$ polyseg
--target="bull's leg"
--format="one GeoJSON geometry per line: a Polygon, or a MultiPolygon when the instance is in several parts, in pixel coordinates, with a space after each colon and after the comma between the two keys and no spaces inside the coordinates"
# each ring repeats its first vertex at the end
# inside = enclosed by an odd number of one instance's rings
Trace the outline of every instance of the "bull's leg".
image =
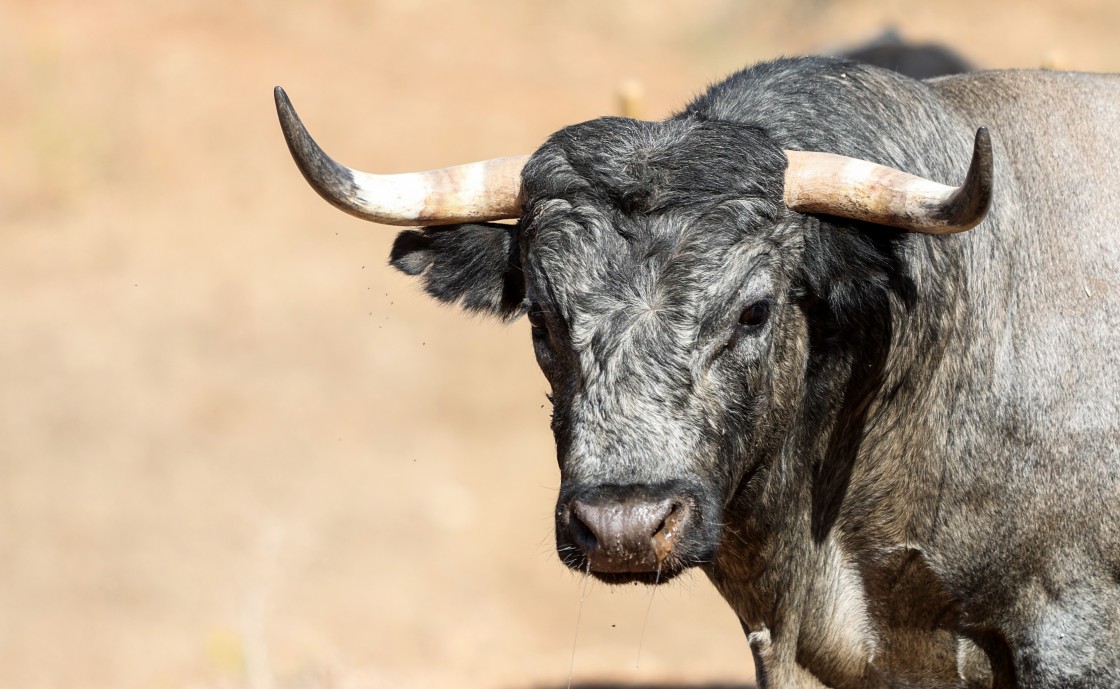
{"type": "Polygon", "coordinates": [[[1120,590],[1097,581],[1094,586],[1087,584],[1069,588],[1041,602],[1042,596],[1037,596],[1031,605],[1024,605],[1023,621],[1030,621],[1026,633],[1015,634],[1012,650],[1016,686],[1044,689],[1100,689],[1120,687],[1120,590]]]}
{"type": "Polygon", "coordinates": [[[769,629],[750,631],[743,625],[754,658],[756,681],[759,689],[827,689],[826,685],[806,669],[797,663],[793,653],[782,653],[772,642],[769,629]]]}
{"type": "MultiPolygon", "coordinates": [[[[830,686],[797,661],[797,650],[794,644],[785,645],[774,642],[769,629],[751,630],[740,620],[752,652],[755,666],[756,683],[760,689],[817,689],[826,688],[830,686]]],[[[889,686],[880,673],[868,663],[859,677],[848,677],[842,681],[844,686],[858,687],[862,689],[885,689],[889,686]]]]}

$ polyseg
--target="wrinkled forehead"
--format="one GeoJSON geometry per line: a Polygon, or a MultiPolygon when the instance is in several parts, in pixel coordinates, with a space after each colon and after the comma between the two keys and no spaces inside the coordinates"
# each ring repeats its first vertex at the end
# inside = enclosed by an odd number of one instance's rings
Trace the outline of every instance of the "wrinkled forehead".
{"type": "Polygon", "coordinates": [[[558,131],[530,160],[523,175],[527,202],[522,222],[522,245],[530,284],[539,283],[553,302],[583,294],[646,303],[649,308],[689,308],[699,287],[729,273],[737,261],[748,261],[773,241],[772,228],[781,211],[782,174],[786,163],[783,152],[757,129],[740,124],[686,120],[647,122],[618,118],[603,118],[558,131]]]}
{"type": "Polygon", "coordinates": [[[564,199],[575,205],[590,204],[625,215],[655,215],[676,209],[713,205],[725,200],[746,199],[780,202],[786,159],[779,146],[759,129],[746,124],[685,118],[654,122],[608,117],[571,126],[557,132],[530,158],[523,173],[523,186],[530,214],[538,201],[564,199]]]}

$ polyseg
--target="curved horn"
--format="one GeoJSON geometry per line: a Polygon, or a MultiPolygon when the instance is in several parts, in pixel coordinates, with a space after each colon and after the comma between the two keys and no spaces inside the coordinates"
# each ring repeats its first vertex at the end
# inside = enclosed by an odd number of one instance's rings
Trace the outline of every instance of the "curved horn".
{"type": "Polygon", "coordinates": [[[990,206],[993,180],[993,162],[990,136],[986,128],[980,128],[976,134],[971,164],[961,187],[950,187],[867,161],[820,152],[785,151],[789,162],[785,176],[784,200],[789,208],[798,212],[830,215],[896,227],[915,232],[934,234],[950,234],[969,230],[983,220],[990,206]]]}
{"type": "Polygon", "coordinates": [[[377,175],[350,169],[334,161],[313,140],[302,123],[283,89],[277,85],[274,92],[278,116],[291,154],[306,180],[326,200],[343,211],[364,219],[391,225],[435,225],[492,220],[518,217],[521,211],[520,172],[529,156],[506,157],[424,172],[387,175],[377,175]]]}

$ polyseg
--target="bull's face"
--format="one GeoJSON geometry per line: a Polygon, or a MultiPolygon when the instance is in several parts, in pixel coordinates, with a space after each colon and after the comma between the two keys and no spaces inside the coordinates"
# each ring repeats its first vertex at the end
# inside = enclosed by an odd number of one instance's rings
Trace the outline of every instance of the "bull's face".
{"type": "Polygon", "coordinates": [[[828,341],[862,342],[850,319],[835,310],[845,304],[887,314],[886,290],[900,292],[893,233],[823,225],[818,218],[791,211],[787,153],[758,129],[739,124],[691,119],[649,122],[607,117],[559,131],[527,161],[522,177],[522,215],[517,225],[471,224],[402,232],[393,248],[393,265],[423,279],[434,297],[511,318],[526,314],[537,359],[552,388],[554,431],[562,480],[556,514],[557,548],[566,565],[611,582],[664,582],[688,567],[714,561],[729,511],[747,509],[757,485],[768,481],[797,417],[821,421],[821,412],[805,406],[821,395],[812,363],[828,359],[828,341]]]}
{"type": "Polygon", "coordinates": [[[394,266],[424,276],[430,293],[441,299],[512,317],[526,314],[537,361],[552,387],[553,424],[562,479],[556,514],[557,548],[564,563],[608,581],[665,581],[690,566],[714,560],[726,507],[738,490],[776,452],[790,420],[804,369],[806,328],[799,288],[804,216],[788,211],[782,201],[784,156],[780,148],[754,128],[725,123],[642,122],[607,117],[560,131],[530,159],[523,173],[524,213],[518,225],[465,225],[401,233],[393,250],[394,266]]]}
{"type": "Polygon", "coordinates": [[[562,480],[556,515],[557,548],[564,563],[608,581],[665,581],[686,568],[714,560],[725,507],[746,478],[773,453],[786,429],[804,365],[806,323],[795,290],[801,234],[780,202],[783,157],[779,149],[753,129],[724,124],[639,123],[628,120],[601,120],[566,129],[534,155],[525,172],[526,209],[520,239],[527,314],[537,361],[552,387],[553,421],[562,480]]]}
{"type": "MultiPolygon", "coordinates": [[[[814,425],[824,417],[806,406],[808,400],[829,400],[817,387],[829,360],[850,361],[853,347],[889,341],[889,329],[873,325],[889,311],[887,293],[907,294],[892,234],[823,226],[819,214],[937,234],[963,231],[981,222],[991,200],[992,150],[985,130],[978,131],[966,182],[957,190],[862,160],[782,148],[757,128],[694,115],[656,123],[608,117],[561,130],[530,158],[503,159],[416,175],[380,176],[349,170],[325,156],[303,128],[282,90],[276,89],[278,111],[291,151],[306,178],[331,204],[379,223],[445,225],[401,232],[392,250],[392,265],[423,280],[427,291],[438,299],[510,319],[527,315],[538,361],[552,388],[553,421],[562,481],[556,516],[558,550],[564,563],[609,581],[665,581],[685,568],[714,560],[727,511],[751,502],[752,488],[783,453],[795,418],[814,425]],[[516,225],[469,222],[521,216],[516,225]],[[879,340],[859,335],[870,323],[879,340]],[[855,319],[843,309],[863,310],[855,319]]],[[[843,64],[841,77],[850,77],[854,66],[843,64]]]]}

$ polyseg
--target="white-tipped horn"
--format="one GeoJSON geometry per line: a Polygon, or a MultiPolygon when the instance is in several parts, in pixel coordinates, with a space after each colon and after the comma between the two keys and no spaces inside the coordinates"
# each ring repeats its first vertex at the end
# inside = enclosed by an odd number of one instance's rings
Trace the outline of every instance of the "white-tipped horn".
{"type": "Polygon", "coordinates": [[[969,230],[983,220],[991,204],[993,177],[993,163],[990,137],[986,128],[980,128],[976,134],[972,159],[964,183],[959,187],[947,186],[891,168],[862,160],[820,152],[785,151],[789,162],[785,177],[784,200],[790,209],[800,212],[830,215],[901,228],[909,231],[933,234],[949,234],[969,230]]]}
{"type": "Polygon", "coordinates": [[[278,86],[274,93],[279,120],[292,157],[307,181],[328,202],[346,212],[364,219],[391,225],[437,225],[514,218],[521,214],[520,175],[528,156],[505,157],[424,172],[382,175],[372,174],[350,169],[334,161],[317,145],[301,122],[284,90],[278,86]]]}

